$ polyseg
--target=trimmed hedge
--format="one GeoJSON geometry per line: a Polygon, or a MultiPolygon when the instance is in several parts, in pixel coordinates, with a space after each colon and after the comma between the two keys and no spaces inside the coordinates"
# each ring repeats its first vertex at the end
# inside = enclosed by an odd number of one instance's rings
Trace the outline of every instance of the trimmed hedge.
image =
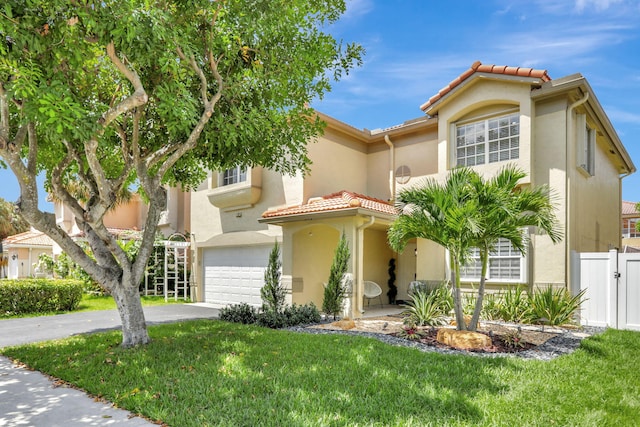
{"type": "Polygon", "coordinates": [[[0,318],[14,315],[40,313],[48,313],[60,311],[71,311],[77,309],[83,295],[83,284],[80,280],[26,279],[0,281],[0,318]]]}

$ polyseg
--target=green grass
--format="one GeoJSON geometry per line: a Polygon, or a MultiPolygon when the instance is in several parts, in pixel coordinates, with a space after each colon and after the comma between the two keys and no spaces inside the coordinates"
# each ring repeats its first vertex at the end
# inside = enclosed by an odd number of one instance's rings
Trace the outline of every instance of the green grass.
{"type": "Polygon", "coordinates": [[[640,415],[640,376],[637,369],[637,356],[640,352],[640,333],[612,330],[587,339],[577,351],[549,362],[504,358],[493,359],[459,355],[444,355],[391,346],[369,338],[339,335],[311,335],[215,321],[194,321],[150,327],[153,343],[127,351],[119,348],[120,332],[112,332],[75,337],[59,341],[2,349],[4,354],[113,402],[118,406],[173,426],[398,426],[515,426],[636,426],[640,415]]]}
{"type": "MultiPolygon", "coordinates": [[[[103,296],[84,294],[82,300],[79,305],[77,310],[72,312],[82,312],[102,310],[109,310],[116,309],[115,301],[112,296],[107,295],[103,296]]],[[[153,306],[178,303],[182,303],[189,302],[182,299],[175,300],[170,297],[166,303],[163,296],[141,296],[142,306],[153,306]]]]}
{"type": "MultiPolygon", "coordinates": [[[[69,313],[73,313],[104,310],[114,310],[117,308],[113,297],[109,295],[102,295],[83,294],[82,299],[79,304],[77,309],[72,311],[63,311],[47,313],[32,313],[17,315],[12,315],[8,316],[0,315],[0,319],[4,319],[28,317],[36,317],[69,313]]],[[[163,296],[141,296],[142,306],[153,306],[189,302],[181,299],[175,300],[171,298],[166,303],[163,296]]]]}

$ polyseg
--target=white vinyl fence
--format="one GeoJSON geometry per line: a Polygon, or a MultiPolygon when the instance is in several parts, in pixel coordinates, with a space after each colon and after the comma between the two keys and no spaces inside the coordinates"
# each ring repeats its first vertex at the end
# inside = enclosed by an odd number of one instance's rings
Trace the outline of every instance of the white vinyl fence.
{"type": "Polygon", "coordinates": [[[599,326],[605,326],[620,329],[640,330],[640,253],[619,253],[615,250],[602,253],[575,253],[573,259],[572,290],[576,292],[586,289],[586,301],[582,306],[580,316],[582,325],[599,326]]]}

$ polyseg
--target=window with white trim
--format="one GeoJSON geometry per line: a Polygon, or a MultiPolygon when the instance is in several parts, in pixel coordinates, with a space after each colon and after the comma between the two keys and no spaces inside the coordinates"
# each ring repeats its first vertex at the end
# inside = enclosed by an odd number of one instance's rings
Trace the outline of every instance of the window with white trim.
{"type": "Polygon", "coordinates": [[[511,114],[463,124],[456,125],[456,166],[471,166],[515,159],[519,159],[519,113],[511,114]]]}
{"type": "Polygon", "coordinates": [[[247,179],[247,169],[237,166],[238,167],[231,168],[226,170],[220,174],[219,185],[221,186],[225,186],[242,182],[245,182],[247,179]]]}
{"type": "Polygon", "coordinates": [[[623,229],[622,238],[640,238],[640,231],[637,230],[637,224],[640,220],[640,218],[623,218],[623,229]]]}
{"type": "Polygon", "coordinates": [[[587,122],[585,114],[577,114],[576,123],[577,121],[577,126],[578,166],[590,176],[594,176],[595,172],[595,160],[596,138],[596,130],[590,127],[587,122]]]}
{"type": "MultiPolygon", "coordinates": [[[[526,265],[525,258],[521,252],[514,247],[509,240],[500,238],[493,251],[490,252],[486,279],[490,281],[522,283],[526,281],[526,265]]],[[[479,249],[473,248],[470,262],[461,268],[461,280],[479,282],[481,275],[481,268],[480,253],[479,249]]]]}

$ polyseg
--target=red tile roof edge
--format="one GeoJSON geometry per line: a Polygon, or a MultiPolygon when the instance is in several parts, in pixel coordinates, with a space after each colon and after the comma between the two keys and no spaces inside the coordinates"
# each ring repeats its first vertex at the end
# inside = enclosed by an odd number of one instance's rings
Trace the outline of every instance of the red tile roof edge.
{"type": "Polygon", "coordinates": [[[317,213],[350,209],[361,208],[385,214],[393,215],[397,214],[396,208],[386,201],[346,190],[342,190],[331,194],[315,198],[311,198],[304,204],[265,211],[262,215],[263,218],[273,218],[294,215],[317,213]]]}
{"type": "Polygon", "coordinates": [[[476,72],[509,75],[513,76],[537,78],[544,82],[550,81],[551,79],[546,70],[536,69],[525,67],[519,67],[503,66],[488,64],[483,64],[479,61],[475,61],[472,66],[454,79],[426,102],[419,107],[424,111],[427,109],[476,72]]]}
{"type": "Polygon", "coordinates": [[[636,208],[636,202],[622,201],[621,212],[622,215],[639,215],[640,213],[636,208]]]}

